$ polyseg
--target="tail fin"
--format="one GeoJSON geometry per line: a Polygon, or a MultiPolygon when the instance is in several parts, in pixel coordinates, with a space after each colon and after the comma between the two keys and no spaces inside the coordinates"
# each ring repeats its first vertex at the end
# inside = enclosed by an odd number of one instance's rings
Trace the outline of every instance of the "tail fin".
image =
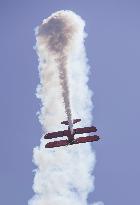
{"type": "MultiPolygon", "coordinates": [[[[73,125],[74,124],[81,121],[81,119],[74,119],[73,121],[73,125]]],[[[61,124],[69,125],[69,122],[67,121],[62,121],[61,124]]]]}

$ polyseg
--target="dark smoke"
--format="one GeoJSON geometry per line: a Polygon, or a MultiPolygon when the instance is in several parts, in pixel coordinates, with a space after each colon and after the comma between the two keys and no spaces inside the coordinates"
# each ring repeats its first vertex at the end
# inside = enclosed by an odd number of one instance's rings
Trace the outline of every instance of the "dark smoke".
{"type": "Polygon", "coordinates": [[[65,109],[65,110],[71,131],[72,133],[73,131],[72,116],[71,111],[68,82],[67,65],[68,56],[67,54],[73,38],[75,33],[76,33],[76,25],[70,20],[72,19],[67,16],[63,17],[63,15],[57,15],[51,17],[38,28],[37,36],[45,43],[46,47],[50,53],[54,55],[54,58],[57,64],[59,72],[60,84],[62,88],[62,95],[64,103],[65,109]]]}

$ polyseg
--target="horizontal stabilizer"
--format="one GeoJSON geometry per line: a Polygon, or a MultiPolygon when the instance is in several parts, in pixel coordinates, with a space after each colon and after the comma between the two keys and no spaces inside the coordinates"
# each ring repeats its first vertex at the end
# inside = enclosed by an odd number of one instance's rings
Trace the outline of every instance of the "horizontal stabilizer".
{"type": "MultiPolygon", "coordinates": [[[[72,123],[74,124],[81,121],[81,119],[74,119],[72,123]]],[[[61,124],[69,125],[69,122],[67,121],[62,121],[61,124]]]]}

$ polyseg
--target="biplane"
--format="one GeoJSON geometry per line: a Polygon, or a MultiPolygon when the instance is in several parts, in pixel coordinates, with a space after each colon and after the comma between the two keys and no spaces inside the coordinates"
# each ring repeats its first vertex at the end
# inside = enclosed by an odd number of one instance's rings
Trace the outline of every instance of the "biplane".
{"type": "MultiPolygon", "coordinates": [[[[97,135],[90,136],[75,138],[76,133],[77,134],[81,134],[95,132],[97,131],[96,127],[93,126],[89,127],[85,127],[73,129],[70,129],[69,123],[68,121],[64,121],[60,123],[63,124],[68,125],[68,129],[66,130],[54,132],[48,133],[44,136],[44,139],[51,139],[65,136],[69,139],[56,141],[50,142],[48,142],[45,146],[45,148],[51,148],[65,146],[76,144],[84,143],[89,142],[97,141],[101,138],[97,135]]],[[[73,121],[73,125],[74,124],[81,121],[81,119],[74,119],[73,121]]]]}

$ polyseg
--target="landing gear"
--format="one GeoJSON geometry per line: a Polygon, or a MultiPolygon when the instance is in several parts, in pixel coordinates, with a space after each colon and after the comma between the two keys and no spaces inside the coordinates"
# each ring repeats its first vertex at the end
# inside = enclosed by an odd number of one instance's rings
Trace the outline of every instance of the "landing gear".
{"type": "Polygon", "coordinates": [[[69,145],[73,145],[75,141],[74,139],[70,139],[69,141],[69,145]]]}

